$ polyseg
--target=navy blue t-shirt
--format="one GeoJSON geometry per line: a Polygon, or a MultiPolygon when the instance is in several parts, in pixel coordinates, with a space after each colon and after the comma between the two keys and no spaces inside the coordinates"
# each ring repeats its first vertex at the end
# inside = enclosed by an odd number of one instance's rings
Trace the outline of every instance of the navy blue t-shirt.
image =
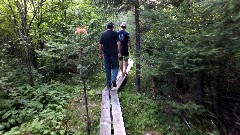
{"type": "Polygon", "coordinates": [[[120,30],[118,33],[119,38],[121,42],[122,49],[121,52],[122,50],[122,55],[126,56],[127,55],[128,57],[128,43],[130,39],[129,34],[128,32],[124,30],[120,30]]]}
{"type": "Polygon", "coordinates": [[[102,34],[102,35],[100,39],[100,44],[103,44],[103,51],[105,56],[116,56],[116,58],[118,54],[117,50],[118,48],[117,45],[118,40],[119,42],[119,37],[117,32],[112,30],[107,30],[103,33],[102,34]]]}

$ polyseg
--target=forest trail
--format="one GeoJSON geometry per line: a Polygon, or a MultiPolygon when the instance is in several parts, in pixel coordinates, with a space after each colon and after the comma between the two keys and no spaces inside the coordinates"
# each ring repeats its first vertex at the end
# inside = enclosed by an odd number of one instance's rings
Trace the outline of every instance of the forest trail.
{"type": "MultiPolygon", "coordinates": [[[[118,96],[118,91],[124,81],[126,77],[127,76],[122,77],[121,72],[121,70],[118,74],[117,79],[117,86],[116,88],[112,88],[110,91],[105,87],[102,91],[102,102],[101,109],[100,128],[100,135],[111,135],[111,124],[113,124],[114,134],[115,135],[126,135],[122,113],[120,104],[118,96]]],[[[128,73],[133,65],[134,62],[133,61],[129,59],[129,64],[126,71],[128,73]]]]}

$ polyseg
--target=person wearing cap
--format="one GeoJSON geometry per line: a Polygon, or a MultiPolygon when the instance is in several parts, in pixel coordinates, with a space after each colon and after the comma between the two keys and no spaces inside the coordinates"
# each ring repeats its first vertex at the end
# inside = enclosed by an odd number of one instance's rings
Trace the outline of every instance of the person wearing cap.
{"type": "Polygon", "coordinates": [[[120,69],[122,73],[122,76],[125,76],[127,74],[126,71],[128,64],[128,60],[129,56],[128,47],[130,47],[130,39],[129,34],[126,30],[126,26],[127,27],[125,22],[122,22],[121,26],[121,30],[119,31],[118,32],[119,38],[121,42],[121,55],[123,55],[119,58],[120,62],[120,69]],[[125,68],[123,71],[123,59],[125,62],[125,68]]]}
{"type": "Polygon", "coordinates": [[[99,58],[103,58],[104,56],[105,72],[106,72],[107,88],[111,89],[111,86],[116,87],[116,78],[118,73],[119,63],[118,58],[122,57],[121,56],[121,43],[119,39],[118,34],[117,32],[113,30],[113,24],[114,23],[110,22],[106,24],[107,29],[106,31],[102,33],[99,44],[99,58]],[[111,76],[111,69],[113,69],[112,74],[111,76]]]}

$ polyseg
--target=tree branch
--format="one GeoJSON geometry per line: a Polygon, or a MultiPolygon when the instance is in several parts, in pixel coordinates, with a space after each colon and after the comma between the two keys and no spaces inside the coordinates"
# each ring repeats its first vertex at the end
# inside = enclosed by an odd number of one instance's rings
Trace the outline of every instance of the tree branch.
{"type": "Polygon", "coordinates": [[[22,36],[21,30],[20,32],[17,22],[17,18],[11,5],[10,1],[8,0],[8,5],[6,2],[5,4],[9,7],[12,14],[13,15],[13,19],[14,27],[16,31],[20,38],[24,38],[22,36]]]}
{"type": "MultiPolygon", "coordinates": [[[[37,14],[37,10],[35,6],[34,5],[34,1],[32,0],[31,1],[33,8],[33,13],[34,11],[33,17],[32,17],[27,29],[27,34],[29,31],[33,21],[37,14]]],[[[39,4],[38,7],[39,9],[39,4]]]]}

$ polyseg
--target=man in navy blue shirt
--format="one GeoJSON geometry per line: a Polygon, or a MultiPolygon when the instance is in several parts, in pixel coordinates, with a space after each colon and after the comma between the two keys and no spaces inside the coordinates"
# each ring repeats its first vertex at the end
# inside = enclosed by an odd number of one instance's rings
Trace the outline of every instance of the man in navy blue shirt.
{"type": "Polygon", "coordinates": [[[122,22],[121,26],[121,30],[118,32],[119,38],[121,42],[121,55],[123,55],[119,58],[120,62],[120,67],[122,74],[122,76],[125,76],[127,74],[126,71],[128,64],[128,60],[129,56],[128,47],[130,47],[130,39],[129,34],[126,30],[126,23],[124,22],[122,22]],[[123,72],[123,69],[123,59],[125,62],[125,68],[123,72]]]}
{"type": "Polygon", "coordinates": [[[118,33],[115,31],[113,31],[113,24],[114,23],[111,22],[107,23],[107,29],[106,31],[102,33],[99,44],[99,58],[102,58],[104,55],[105,73],[106,71],[107,86],[110,90],[111,86],[116,87],[116,78],[118,73],[119,63],[118,58],[122,57],[121,56],[121,43],[119,39],[118,33]],[[113,69],[112,76],[111,75],[111,69],[113,69]]]}

